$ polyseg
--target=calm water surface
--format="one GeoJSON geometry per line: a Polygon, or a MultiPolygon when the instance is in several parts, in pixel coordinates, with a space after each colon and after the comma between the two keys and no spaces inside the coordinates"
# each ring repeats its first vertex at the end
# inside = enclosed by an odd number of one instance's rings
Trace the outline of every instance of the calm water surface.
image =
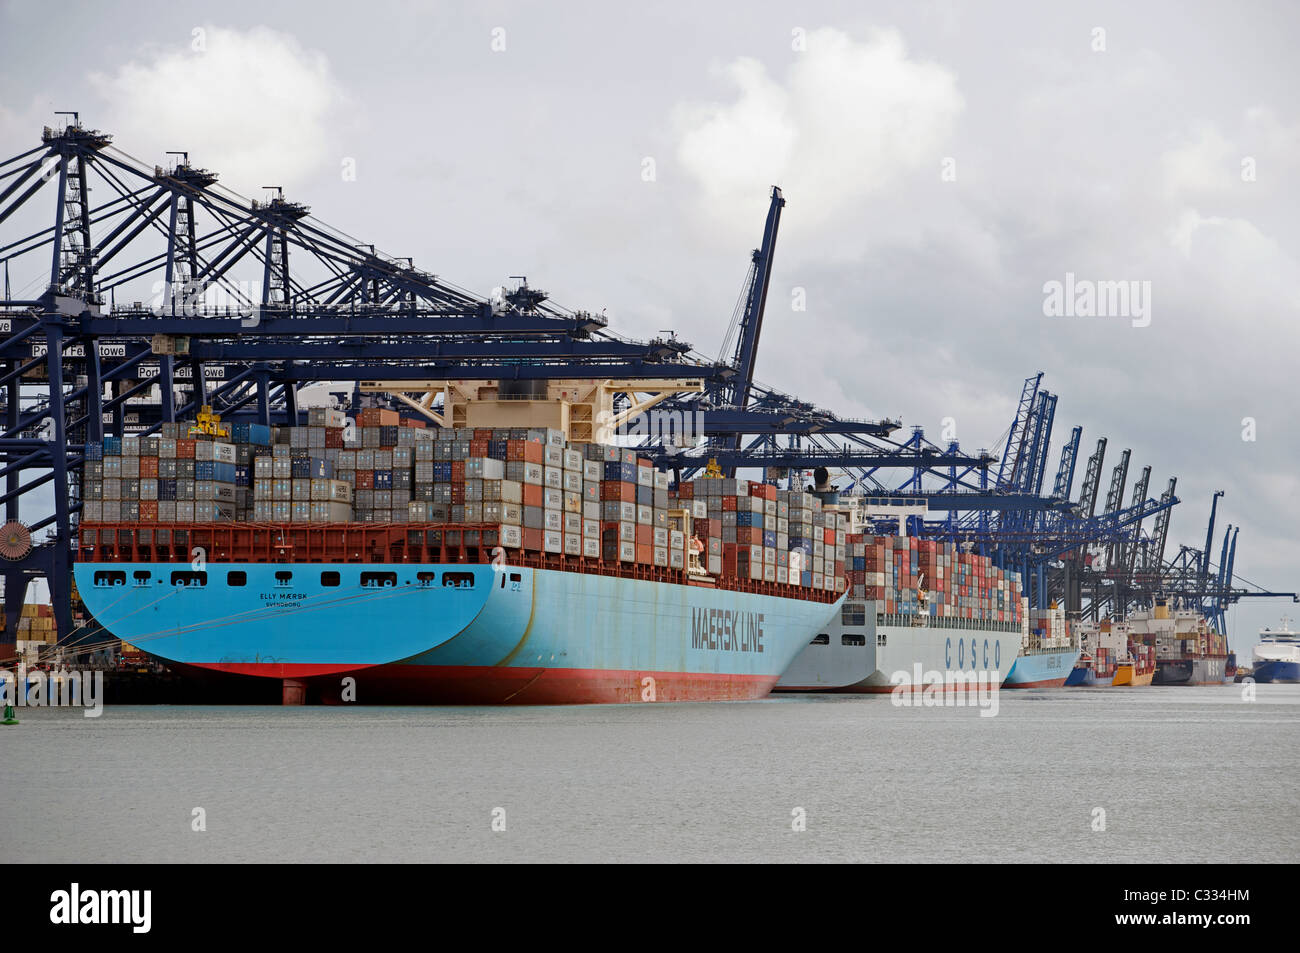
{"type": "Polygon", "coordinates": [[[999,715],[981,719],[973,709],[895,708],[888,697],[779,696],[753,703],[532,708],[248,708],[114,707],[95,720],[71,710],[20,710],[21,726],[1,729],[0,861],[130,862],[471,861],[882,861],[1294,862],[1300,859],[1300,686],[1258,686],[1254,702],[1243,701],[1241,686],[1115,690],[1037,690],[1002,693],[999,715]],[[190,830],[195,807],[205,810],[207,831],[190,830]],[[491,830],[495,808],[504,808],[506,831],[491,830]],[[1105,809],[1105,832],[1091,829],[1097,807],[1105,809]],[[806,815],[806,831],[791,830],[797,807],[806,815]]]}

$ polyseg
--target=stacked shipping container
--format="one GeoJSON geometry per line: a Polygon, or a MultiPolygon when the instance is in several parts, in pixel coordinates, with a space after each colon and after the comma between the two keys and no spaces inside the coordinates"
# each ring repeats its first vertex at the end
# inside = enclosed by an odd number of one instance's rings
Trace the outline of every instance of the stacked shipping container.
{"type": "Polygon", "coordinates": [[[83,520],[89,523],[217,522],[490,524],[499,528],[501,546],[529,551],[685,570],[688,548],[698,540],[700,568],[711,574],[837,592],[846,591],[845,516],[823,508],[815,496],[742,480],[706,479],[680,485],[670,496],[669,476],[628,448],[590,444],[568,445],[562,431],[545,429],[426,429],[387,410],[362,410],[354,422],[335,411],[311,410],[307,427],[234,426],[228,440],[189,434],[190,424],[168,424],[159,437],[112,439],[87,446],[88,463],[83,483],[83,520]],[[135,474],[149,472],[147,484],[135,474]]]}
{"type": "Polygon", "coordinates": [[[1023,610],[1018,576],[993,566],[987,557],[959,551],[953,544],[913,537],[892,537],[849,534],[847,539],[851,560],[847,573],[851,597],[881,603],[886,614],[927,614],[935,617],[968,619],[1020,624],[1023,610]]]}

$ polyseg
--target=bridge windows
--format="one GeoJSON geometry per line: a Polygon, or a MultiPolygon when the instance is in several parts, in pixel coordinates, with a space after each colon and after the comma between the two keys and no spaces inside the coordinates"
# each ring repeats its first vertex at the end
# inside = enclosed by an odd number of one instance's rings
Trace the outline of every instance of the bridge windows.
{"type": "Polygon", "coordinates": [[[842,625],[849,627],[860,627],[865,626],[865,618],[866,616],[865,605],[860,603],[850,603],[846,602],[842,609],[842,625]]]}

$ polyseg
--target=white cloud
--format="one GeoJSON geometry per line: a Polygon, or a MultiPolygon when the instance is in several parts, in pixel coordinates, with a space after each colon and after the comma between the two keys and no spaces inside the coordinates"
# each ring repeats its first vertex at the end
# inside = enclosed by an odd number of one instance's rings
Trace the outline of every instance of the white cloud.
{"type": "Polygon", "coordinates": [[[806,52],[796,53],[783,83],[770,78],[761,63],[747,58],[737,59],[723,71],[738,93],[730,103],[688,103],[675,112],[679,161],[703,191],[707,212],[724,222],[739,216],[748,226],[755,197],[775,183],[797,195],[803,222],[813,224],[849,214],[856,200],[889,190],[900,178],[922,168],[938,178],[943,147],[964,104],[954,74],[939,66],[910,59],[898,32],[880,30],[863,43],[838,30],[827,28],[809,32],[806,52]]]}
{"type": "Polygon", "coordinates": [[[202,50],[187,46],[156,49],[108,74],[95,74],[90,79],[107,104],[97,125],[115,136],[114,141],[141,160],[161,163],[166,150],[188,150],[194,163],[219,173],[223,186],[254,196],[263,184],[295,186],[323,165],[337,166],[338,158],[330,149],[332,117],[344,99],[323,53],[303,49],[293,37],[259,26],[244,32],[210,25],[203,27],[202,50]]]}
{"type": "Polygon", "coordinates": [[[1192,135],[1180,145],[1165,152],[1161,158],[1167,191],[1171,196],[1240,194],[1243,184],[1243,164],[1253,166],[1253,177],[1247,188],[1268,192],[1279,183],[1290,183],[1300,165],[1300,125],[1288,126],[1267,106],[1252,106],[1243,113],[1235,138],[1227,138],[1214,123],[1204,120],[1195,124],[1192,135]]]}
{"type": "Polygon", "coordinates": [[[1222,192],[1241,186],[1239,156],[1234,155],[1234,147],[1212,124],[1202,123],[1197,127],[1195,140],[1168,151],[1162,158],[1166,189],[1173,195],[1187,191],[1203,191],[1222,192]]]}

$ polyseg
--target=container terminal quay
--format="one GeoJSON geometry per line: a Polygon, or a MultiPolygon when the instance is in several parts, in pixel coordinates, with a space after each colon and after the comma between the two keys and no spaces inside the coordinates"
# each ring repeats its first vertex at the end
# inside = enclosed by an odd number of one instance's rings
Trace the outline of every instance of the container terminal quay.
{"type": "Polygon", "coordinates": [[[373,704],[551,704],[745,700],[777,693],[884,693],[928,687],[908,672],[996,672],[996,688],[1063,690],[1300,680],[1297,639],[1286,623],[1265,635],[1253,658],[1236,658],[1227,613],[1246,598],[1297,602],[1296,594],[1255,585],[1234,572],[1239,528],[1229,523],[1231,491],[1193,502],[1194,546],[1171,541],[1178,481],[1107,438],[1056,423],[1057,397],[1043,371],[1024,379],[1008,429],[984,448],[930,440],[922,427],[842,416],[758,381],[755,374],[785,195],[772,187],[758,247],[750,253],[720,358],[708,358],[676,333],[641,342],[618,334],[602,314],[564,308],[522,276],[483,297],[325,224],[296,196],[239,197],[182,151],[146,165],[69,113],[0,165],[0,324],[3,620],[0,667],[24,674],[6,702],[27,704],[27,677],[69,670],[104,672],[107,702],[331,704],[352,700],[373,704]],[[45,227],[21,234],[38,208],[45,227]]]}

